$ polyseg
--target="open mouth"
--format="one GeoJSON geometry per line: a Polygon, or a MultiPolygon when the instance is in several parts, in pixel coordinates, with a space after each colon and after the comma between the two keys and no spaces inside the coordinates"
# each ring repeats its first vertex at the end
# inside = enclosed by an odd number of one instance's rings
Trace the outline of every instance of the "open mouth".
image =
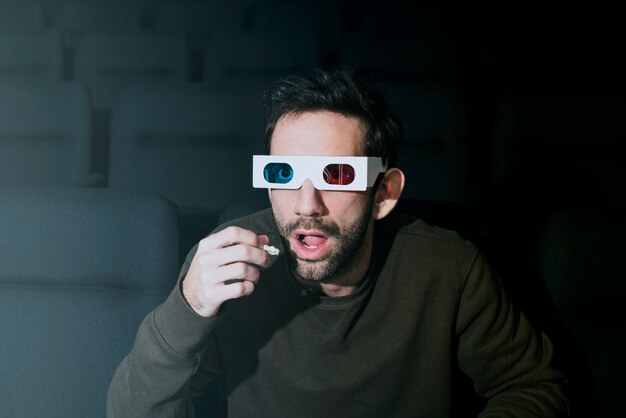
{"type": "Polygon", "coordinates": [[[298,258],[309,260],[316,260],[324,256],[328,248],[329,242],[329,237],[317,231],[307,231],[301,230],[294,233],[292,240],[292,248],[295,252],[298,258]]]}
{"type": "Polygon", "coordinates": [[[310,249],[316,249],[324,243],[328,239],[324,236],[320,235],[311,235],[299,234],[297,239],[305,248],[310,249]]]}

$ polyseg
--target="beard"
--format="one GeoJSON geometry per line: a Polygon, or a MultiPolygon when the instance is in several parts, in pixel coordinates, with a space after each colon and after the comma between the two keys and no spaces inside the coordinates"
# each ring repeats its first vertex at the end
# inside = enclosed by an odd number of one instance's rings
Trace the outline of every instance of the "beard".
{"type": "Polygon", "coordinates": [[[298,258],[295,252],[291,249],[289,260],[293,274],[301,281],[324,283],[331,282],[350,271],[352,267],[363,261],[364,254],[362,250],[366,242],[365,237],[371,217],[374,202],[373,198],[368,200],[366,208],[360,213],[358,217],[344,227],[343,232],[336,222],[325,222],[320,218],[313,217],[307,218],[300,218],[290,223],[286,223],[276,217],[276,222],[280,235],[287,239],[291,236],[296,229],[316,230],[321,232],[328,238],[334,238],[335,249],[330,248],[323,257],[315,260],[307,260],[298,258]]]}

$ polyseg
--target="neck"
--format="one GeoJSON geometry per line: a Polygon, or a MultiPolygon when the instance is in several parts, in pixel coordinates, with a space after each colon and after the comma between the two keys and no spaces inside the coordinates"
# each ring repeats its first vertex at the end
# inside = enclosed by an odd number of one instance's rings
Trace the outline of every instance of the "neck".
{"type": "Polygon", "coordinates": [[[300,279],[296,279],[300,284],[317,293],[330,297],[337,297],[348,296],[355,293],[359,288],[366,276],[367,270],[357,278],[357,276],[352,280],[338,280],[331,282],[327,282],[323,283],[319,282],[304,281],[300,279]]]}
{"type": "Polygon", "coordinates": [[[363,277],[359,282],[353,285],[346,285],[328,284],[324,283],[320,284],[320,289],[321,293],[327,296],[332,297],[337,297],[348,296],[355,293],[359,287],[363,280],[363,277]]]}

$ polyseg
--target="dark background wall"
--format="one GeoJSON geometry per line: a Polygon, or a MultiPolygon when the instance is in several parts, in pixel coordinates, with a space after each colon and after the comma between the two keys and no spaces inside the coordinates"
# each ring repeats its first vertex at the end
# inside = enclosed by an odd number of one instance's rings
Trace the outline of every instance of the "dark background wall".
{"type": "MultiPolygon", "coordinates": [[[[400,164],[408,176],[405,197],[421,201],[447,202],[470,216],[471,233],[494,261],[523,306],[551,332],[576,378],[574,389],[581,399],[588,397],[590,377],[583,366],[586,354],[561,331],[559,320],[545,313],[552,304],[544,283],[570,246],[583,255],[564,263],[565,290],[574,276],[585,284],[579,289],[604,289],[590,306],[575,312],[578,341],[598,340],[588,331],[620,315],[615,307],[623,296],[623,248],[626,166],[624,116],[626,112],[623,51],[624,27],[617,6],[599,3],[528,2],[512,5],[501,2],[403,1],[332,1],[258,0],[220,1],[0,0],[0,185],[76,185],[132,189],[162,194],[174,201],[181,211],[182,253],[214,226],[217,212],[232,199],[249,190],[249,169],[231,170],[239,165],[247,167],[249,154],[261,151],[264,110],[261,94],[268,83],[293,70],[311,68],[348,68],[383,89],[407,130],[400,164]],[[561,212],[594,213],[588,230],[581,216],[555,241],[548,233],[561,212]],[[76,92],[57,97],[48,86],[57,83],[83,86],[87,98],[76,105],[76,92]],[[66,180],[63,167],[78,166],[89,181],[66,180]],[[572,269],[581,260],[596,260],[572,269]],[[577,328],[581,316],[590,320],[577,328]]],[[[595,370],[624,372],[623,362],[613,363],[603,350],[591,344],[595,370]]],[[[579,408],[579,416],[591,416],[592,401],[579,408]]],[[[601,394],[611,393],[611,379],[605,374],[601,394]]],[[[445,219],[442,206],[431,206],[431,211],[445,219]]]]}
{"type": "Polygon", "coordinates": [[[339,1],[300,2],[287,0],[195,1],[144,0],[128,1],[2,1],[1,31],[16,50],[15,33],[45,30],[59,45],[60,59],[50,57],[55,46],[38,46],[40,58],[11,63],[11,54],[1,50],[0,79],[57,79],[83,82],[92,91],[93,121],[92,170],[106,174],[109,167],[110,113],[118,96],[131,84],[146,81],[185,81],[216,86],[225,91],[245,91],[260,96],[265,86],[279,75],[298,68],[351,68],[366,79],[382,85],[407,128],[403,165],[410,175],[406,194],[414,198],[459,201],[484,209],[512,193],[526,204],[566,199],[623,208],[625,198],[620,187],[624,179],[621,114],[624,109],[623,63],[620,54],[623,31],[615,7],[531,2],[516,7],[481,2],[395,1],[381,2],[339,1]],[[130,46],[133,42],[155,50],[140,58],[130,46]],[[171,37],[183,37],[183,51],[171,37]],[[126,35],[153,39],[127,41],[126,35]]]}

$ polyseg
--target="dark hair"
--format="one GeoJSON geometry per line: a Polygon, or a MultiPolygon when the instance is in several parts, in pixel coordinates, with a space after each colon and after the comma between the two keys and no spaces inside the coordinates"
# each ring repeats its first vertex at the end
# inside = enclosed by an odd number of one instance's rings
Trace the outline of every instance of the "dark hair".
{"type": "Polygon", "coordinates": [[[335,70],[331,72],[315,70],[309,73],[287,76],[269,88],[265,95],[268,117],[265,132],[265,151],[270,152],[272,134],[279,119],[286,114],[297,114],[305,112],[328,111],[359,118],[366,124],[367,132],[364,143],[365,155],[381,157],[388,168],[396,166],[398,157],[397,152],[398,144],[404,132],[401,123],[391,112],[381,92],[367,86],[356,78],[353,73],[345,70],[335,70]]]}

